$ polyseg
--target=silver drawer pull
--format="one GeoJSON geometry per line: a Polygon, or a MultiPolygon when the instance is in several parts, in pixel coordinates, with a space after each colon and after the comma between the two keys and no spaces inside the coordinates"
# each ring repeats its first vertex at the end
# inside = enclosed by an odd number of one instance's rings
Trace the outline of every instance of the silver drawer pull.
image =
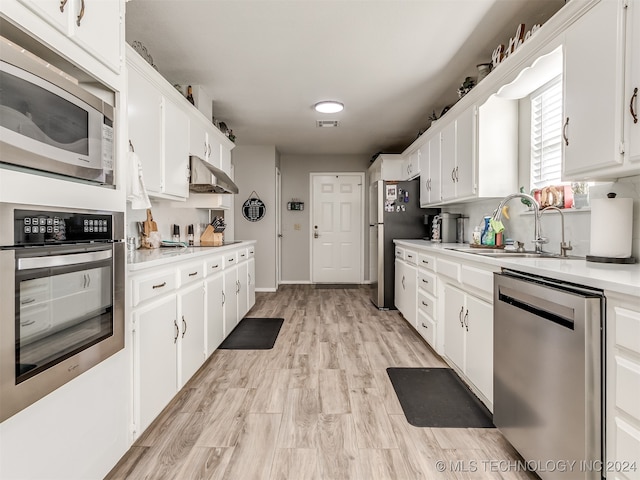
{"type": "Polygon", "coordinates": [[[428,329],[428,325],[426,325],[423,321],[422,326],[423,327],[428,329]]]}
{"type": "Polygon", "coordinates": [[[29,320],[31,321],[21,322],[21,327],[24,327],[32,325],[35,323],[35,320],[29,320]]]}
{"type": "Polygon", "coordinates": [[[157,285],[154,285],[153,284],[152,289],[162,288],[166,286],[166,281],[162,283],[157,285]]]}
{"type": "Polygon", "coordinates": [[[421,301],[422,305],[426,306],[427,308],[429,305],[423,301],[421,301]]]}
{"type": "Polygon", "coordinates": [[[217,264],[215,265],[214,265],[210,268],[215,269],[219,267],[219,265],[217,264]]]}
{"type": "Polygon", "coordinates": [[[21,301],[21,305],[25,305],[30,304],[35,302],[35,298],[29,298],[21,301]]]}
{"type": "Polygon", "coordinates": [[[422,279],[422,283],[423,282],[427,284],[429,283],[428,280],[424,279],[422,279]]]}
{"type": "Polygon", "coordinates": [[[189,277],[196,276],[198,274],[197,270],[196,272],[190,273],[188,275],[189,277]]]}
{"type": "Polygon", "coordinates": [[[423,260],[422,259],[422,263],[427,264],[429,264],[429,261],[423,260]]]}

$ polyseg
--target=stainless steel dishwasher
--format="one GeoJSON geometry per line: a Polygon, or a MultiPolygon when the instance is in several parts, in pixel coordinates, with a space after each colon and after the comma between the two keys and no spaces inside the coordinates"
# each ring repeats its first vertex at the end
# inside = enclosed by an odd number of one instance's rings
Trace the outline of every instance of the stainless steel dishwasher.
{"type": "Polygon", "coordinates": [[[542,479],[590,479],[601,478],[601,473],[588,467],[603,460],[604,427],[603,402],[604,380],[603,356],[604,335],[603,326],[605,299],[601,290],[509,270],[494,274],[494,424],[542,479]]]}

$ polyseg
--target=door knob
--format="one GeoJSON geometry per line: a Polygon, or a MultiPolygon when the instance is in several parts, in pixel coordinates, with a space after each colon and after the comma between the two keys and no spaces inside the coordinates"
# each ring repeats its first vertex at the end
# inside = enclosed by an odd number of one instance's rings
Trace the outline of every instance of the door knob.
{"type": "Polygon", "coordinates": [[[316,226],[318,225],[314,226],[314,238],[319,238],[318,230],[318,226],[316,226]]]}

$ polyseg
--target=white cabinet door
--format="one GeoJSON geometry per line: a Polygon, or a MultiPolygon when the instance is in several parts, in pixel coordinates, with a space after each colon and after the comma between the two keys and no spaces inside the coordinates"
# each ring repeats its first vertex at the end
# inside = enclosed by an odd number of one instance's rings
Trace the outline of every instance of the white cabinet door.
{"type": "Polygon", "coordinates": [[[627,10],[628,19],[627,28],[627,40],[626,44],[627,50],[626,62],[628,75],[626,81],[626,85],[624,103],[625,109],[624,113],[626,130],[625,137],[627,145],[629,162],[640,162],[640,2],[636,1],[630,1],[627,10]]]}
{"type": "Polygon", "coordinates": [[[209,146],[207,140],[207,135],[206,128],[203,121],[195,115],[195,111],[190,113],[189,118],[189,153],[204,160],[208,160],[209,156],[209,146]]]}
{"type": "Polygon", "coordinates": [[[491,403],[493,399],[493,309],[491,304],[466,294],[466,304],[463,319],[466,338],[466,356],[465,360],[466,368],[465,372],[469,379],[487,398],[491,403]]]}
{"type": "Polygon", "coordinates": [[[123,17],[121,0],[99,0],[95,1],[85,0],[73,0],[68,3],[74,3],[75,10],[72,22],[73,34],[78,44],[99,60],[117,73],[121,71],[122,57],[121,48],[123,40],[120,25],[123,17]],[[78,18],[83,13],[82,18],[78,18]]]}
{"type": "Polygon", "coordinates": [[[599,170],[617,166],[622,163],[621,147],[622,135],[622,107],[623,103],[622,84],[622,33],[618,28],[618,19],[622,12],[621,1],[601,1],[566,30],[564,46],[564,77],[563,172],[563,180],[582,179],[597,176],[599,170]]]}
{"type": "Polygon", "coordinates": [[[426,142],[420,149],[420,206],[430,205],[430,191],[429,187],[430,181],[429,158],[429,142],[426,142]]]}
{"type": "Polygon", "coordinates": [[[223,270],[223,298],[224,332],[224,337],[228,336],[238,323],[237,285],[238,275],[237,265],[232,267],[228,267],[223,270]]]}
{"type": "Polygon", "coordinates": [[[219,153],[220,162],[219,166],[227,175],[231,175],[231,150],[228,146],[221,144],[223,143],[218,142],[219,146],[219,150],[220,154],[219,153]]]}
{"type": "Polygon", "coordinates": [[[395,275],[395,305],[409,323],[415,327],[417,318],[417,277],[416,268],[396,258],[395,265],[396,270],[395,275]]]}
{"type": "Polygon", "coordinates": [[[175,294],[172,294],[133,312],[134,338],[134,402],[137,419],[137,430],[138,434],[145,430],[160,412],[174,396],[177,390],[177,377],[176,348],[179,335],[179,328],[176,315],[177,299],[175,294]]]}
{"type": "Polygon", "coordinates": [[[247,281],[248,299],[248,309],[250,310],[255,304],[255,259],[251,257],[248,261],[248,277],[247,281]]]}
{"type": "Polygon", "coordinates": [[[406,299],[405,278],[406,274],[405,265],[402,261],[397,258],[396,257],[394,265],[394,304],[397,309],[402,313],[406,310],[406,299]]]}
{"type": "Polygon", "coordinates": [[[452,122],[445,126],[441,132],[441,149],[440,153],[441,167],[441,196],[444,201],[454,199],[456,195],[455,183],[456,153],[456,121],[450,121],[452,122]]]}
{"type": "Polygon", "coordinates": [[[205,320],[204,309],[204,291],[202,283],[199,282],[194,285],[184,289],[178,293],[178,300],[180,331],[180,340],[179,367],[180,375],[178,387],[182,387],[191,377],[203,363],[205,358],[205,345],[204,324],[205,320]]]}
{"type": "Polygon", "coordinates": [[[142,164],[145,186],[148,191],[160,193],[162,185],[162,164],[161,137],[162,133],[161,112],[162,95],[134,68],[128,68],[128,117],[129,139],[142,164]]]}
{"type": "Polygon", "coordinates": [[[444,346],[445,354],[460,370],[464,372],[465,333],[463,321],[465,301],[465,294],[457,288],[446,285],[444,289],[444,308],[445,344],[444,346]]]}
{"type": "Polygon", "coordinates": [[[170,100],[165,98],[163,111],[164,121],[163,149],[164,165],[164,172],[163,193],[186,198],[189,192],[188,164],[189,160],[189,120],[184,108],[180,107],[170,100]]]}
{"type": "Polygon", "coordinates": [[[247,286],[248,280],[248,261],[244,261],[239,263],[237,268],[238,270],[238,277],[237,298],[238,312],[237,314],[238,320],[242,319],[246,314],[248,310],[248,290],[247,286]]]}
{"type": "Polygon", "coordinates": [[[477,151],[476,147],[477,143],[476,126],[476,109],[475,106],[466,109],[456,120],[456,165],[454,171],[455,196],[459,198],[468,197],[475,194],[475,172],[477,160],[476,157],[477,151]]]}
{"type": "Polygon", "coordinates": [[[429,151],[429,203],[437,203],[442,200],[441,183],[441,138],[439,133],[435,137],[430,140],[428,145],[429,151]]]}
{"type": "Polygon", "coordinates": [[[95,1],[83,0],[70,0],[66,1],[54,0],[18,0],[44,20],[55,27],[66,35],[72,37],[77,44],[97,59],[117,73],[121,71],[121,48],[123,39],[121,34],[122,4],[121,0],[99,0],[95,1]]]}
{"type": "Polygon", "coordinates": [[[209,357],[222,342],[224,338],[223,299],[223,278],[222,274],[218,274],[206,280],[206,356],[209,357]]]}

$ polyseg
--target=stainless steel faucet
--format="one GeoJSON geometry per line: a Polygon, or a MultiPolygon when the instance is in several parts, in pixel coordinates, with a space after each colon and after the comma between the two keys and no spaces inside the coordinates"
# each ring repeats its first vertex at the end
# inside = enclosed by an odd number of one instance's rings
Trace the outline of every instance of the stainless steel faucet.
{"type": "Polygon", "coordinates": [[[562,232],[560,248],[561,253],[560,254],[561,257],[567,257],[567,251],[574,249],[571,245],[571,240],[566,244],[565,239],[564,214],[560,208],[553,206],[549,206],[545,208],[540,212],[540,217],[547,211],[553,210],[559,212],[561,216],[561,228],[562,232]]]}
{"type": "Polygon", "coordinates": [[[535,253],[542,253],[542,244],[548,243],[548,239],[541,237],[540,230],[540,210],[537,201],[529,194],[517,192],[519,193],[514,193],[507,196],[501,201],[493,215],[493,219],[496,221],[501,221],[502,213],[503,208],[507,202],[514,198],[524,198],[530,202],[534,209],[534,237],[533,242],[535,246],[535,253]]]}

